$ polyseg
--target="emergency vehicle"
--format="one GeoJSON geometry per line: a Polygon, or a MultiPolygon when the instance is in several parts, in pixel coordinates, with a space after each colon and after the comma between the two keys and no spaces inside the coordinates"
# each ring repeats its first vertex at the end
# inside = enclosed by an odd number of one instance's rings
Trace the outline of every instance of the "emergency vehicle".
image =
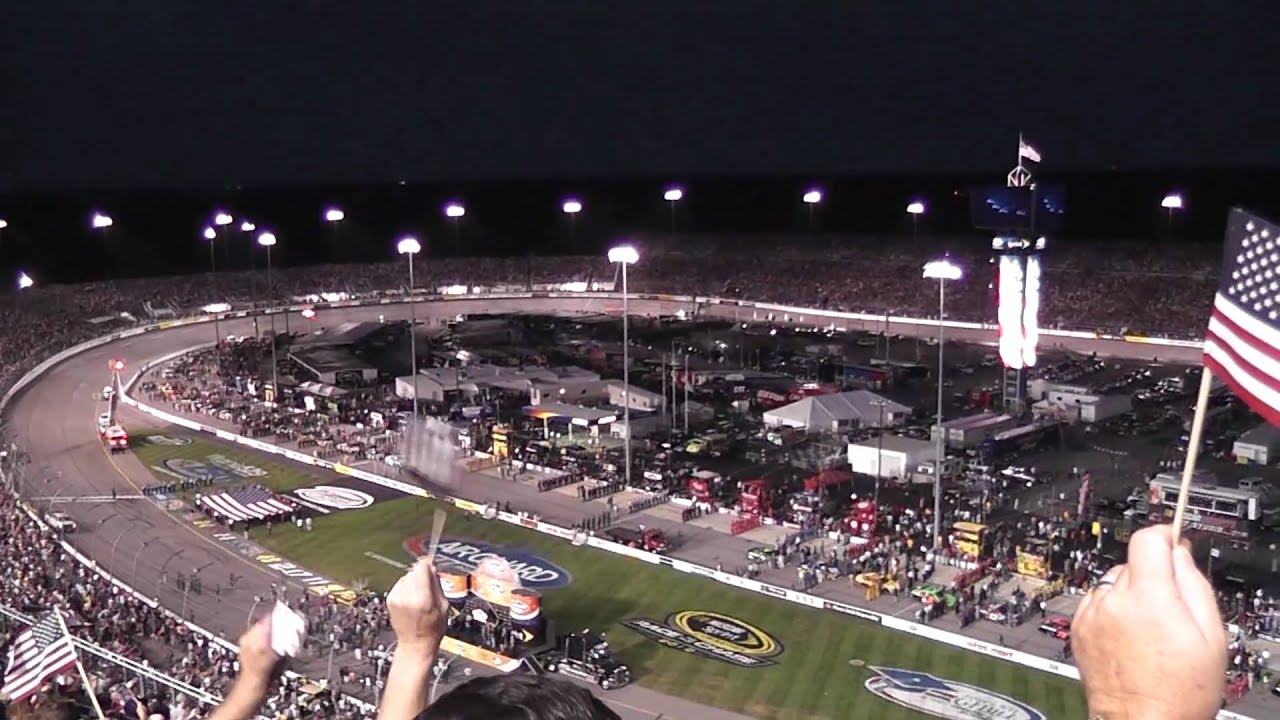
{"type": "Polygon", "coordinates": [[[128,436],[125,430],[119,424],[109,426],[103,433],[103,441],[112,454],[128,451],[128,436]]]}

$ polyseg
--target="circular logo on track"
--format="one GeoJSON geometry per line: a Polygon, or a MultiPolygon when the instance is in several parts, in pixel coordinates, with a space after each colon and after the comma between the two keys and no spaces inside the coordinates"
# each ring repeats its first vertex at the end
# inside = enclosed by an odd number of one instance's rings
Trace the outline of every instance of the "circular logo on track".
{"type": "Polygon", "coordinates": [[[780,654],[783,650],[782,644],[771,635],[749,624],[726,615],[705,611],[683,611],[674,614],[669,621],[671,626],[693,638],[711,645],[745,655],[760,657],[772,657],[780,654]]]}
{"type": "Polygon", "coordinates": [[[148,444],[162,446],[185,446],[191,444],[191,438],[177,437],[162,435],[150,435],[145,437],[145,440],[148,444]]]}
{"type": "Polygon", "coordinates": [[[366,508],[374,504],[374,498],[368,494],[354,489],[325,485],[308,488],[302,488],[294,490],[294,494],[304,501],[339,510],[353,510],[366,508]]]}

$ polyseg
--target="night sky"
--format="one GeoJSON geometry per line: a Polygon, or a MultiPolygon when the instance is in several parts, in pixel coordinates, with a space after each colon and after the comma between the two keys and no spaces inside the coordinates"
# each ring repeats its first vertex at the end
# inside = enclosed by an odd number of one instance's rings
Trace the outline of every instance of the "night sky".
{"type": "Polygon", "coordinates": [[[1199,184],[1217,194],[1191,201],[1186,234],[1210,238],[1230,203],[1276,197],[1274,176],[1206,175],[1204,169],[1280,167],[1280,105],[1266,58],[1279,11],[1268,3],[1034,2],[853,2],[727,0],[624,2],[570,0],[154,2],[42,0],[6,3],[0,13],[0,216],[12,223],[0,238],[3,264],[50,263],[41,253],[53,239],[94,247],[82,224],[94,206],[122,215],[113,250],[86,252],[88,267],[62,276],[92,274],[107,252],[129,272],[155,272],[200,256],[197,239],[203,217],[218,205],[294,231],[292,261],[318,259],[296,249],[323,229],[314,220],[325,202],[364,205],[365,238],[347,255],[379,255],[387,233],[440,231],[439,203],[466,195],[472,236],[484,252],[564,244],[558,198],[571,193],[589,195],[595,241],[618,231],[664,228],[664,206],[651,200],[666,181],[702,184],[686,208],[688,230],[796,229],[798,195],[810,183],[846,188],[823,209],[824,231],[881,233],[902,230],[902,204],[923,192],[939,207],[935,232],[964,230],[963,212],[945,213],[943,197],[980,175],[999,182],[1014,161],[1019,131],[1043,150],[1045,175],[1071,180],[1073,233],[1081,236],[1140,235],[1159,225],[1158,194],[1199,184]],[[284,195],[263,189],[281,186],[310,187],[284,195]]]}

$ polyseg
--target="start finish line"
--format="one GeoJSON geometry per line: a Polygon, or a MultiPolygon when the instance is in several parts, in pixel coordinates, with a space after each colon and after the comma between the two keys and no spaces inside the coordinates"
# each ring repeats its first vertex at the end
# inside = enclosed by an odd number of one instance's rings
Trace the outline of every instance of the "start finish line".
{"type": "Polygon", "coordinates": [[[109,496],[52,496],[32,498],[33,501],[54,504],[77,503],[108,503],[123,500],[142,500],[147,498],[142,495],[125,495],[109,496]]]}

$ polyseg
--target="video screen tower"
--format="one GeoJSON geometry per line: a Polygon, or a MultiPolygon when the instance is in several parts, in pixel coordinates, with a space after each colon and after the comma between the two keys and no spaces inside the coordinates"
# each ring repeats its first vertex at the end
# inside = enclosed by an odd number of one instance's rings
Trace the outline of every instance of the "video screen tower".
{"type": "Polygon", "coordinates": [[[971,193],[974,224],[980,229],[993,231],[992,249],[997,270],[995,285],[997,293],[998,349],[1004,372],[1002,387],[1003,403],[1007,412],[1017,414],[1026,410],[1027,370],[1036,365],[1039,336],[1039,314],[1043,281],[1041,255],[1047,245],[1043,232],[1060,226],[1065,213],[1065,201],[1061,187],[1041,187],[1036,184],[1028,164],[1038,164],[1041,159],[1039,152],[1020,137],[1017,164],[1009,173],[1004,187],[977,188],[971,193]]]}

